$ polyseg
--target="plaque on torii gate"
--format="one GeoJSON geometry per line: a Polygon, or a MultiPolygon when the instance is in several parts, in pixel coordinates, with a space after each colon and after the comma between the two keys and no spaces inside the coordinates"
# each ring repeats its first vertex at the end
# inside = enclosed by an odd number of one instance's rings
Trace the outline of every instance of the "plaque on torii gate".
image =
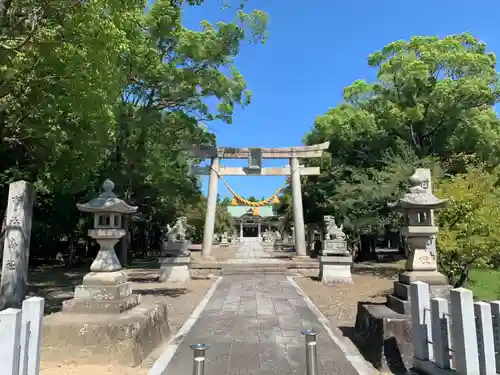
{"type": "Polygon", "coordinates": [[[259,171],[262,169],[262,149],[260,148],[249,148],[248,157],[248,169],[252,170],[259,171]]]}
{"type": "Polygon", "coordinates": [[[290,177],[292,188],[292,196],[293,216],[296,253],[298,257],[307,257],[305,237],[300,176],[313,175],[320,175],[320,167],[305,167],[299,165],[299,159],[320,158],[325,150],[329,149],[329,141],[316,145],[306,146],[275,148],[256,148],[206,147],[199,147],[187,144],[188,151],[197,158],[212,159],[209,167],[193,167],[192,172],[197,175],[209,175],[208,199],[205,221],[202,251],[202,256],[209,259],[213,241],[217,198],[218,180],[220,176],[286,176],[290,177]],[[283,168],[263,168],[262,159],[288,159],[290,165],[283,168]],[[248,167],[225,167],[220,164],[220,159],[248,159],[248,167]]]}

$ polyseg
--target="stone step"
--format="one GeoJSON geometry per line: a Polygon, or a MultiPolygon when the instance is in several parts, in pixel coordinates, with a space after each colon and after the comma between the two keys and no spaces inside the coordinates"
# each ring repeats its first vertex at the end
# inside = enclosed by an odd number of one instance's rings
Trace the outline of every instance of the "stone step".
{"type": "Polygon", "coordinates": [[[273,275],[292,276],[296,276],[296,273],[288,271],[264,271],[266,272],[258,271],[232,271],[222,272],[221,276],[243,276],[241,275],[247,276],[268,275],[273,275]]]}
{"type": "Polygon", "coordinates": [[[223,267],[222,271],[222,275],[241,275],[264,274],[289,274],[289,271],[287,267],[272,265],[261,264],[255,265],[248,264],[239,266],[233,265],[227,267],[223,267]]]}

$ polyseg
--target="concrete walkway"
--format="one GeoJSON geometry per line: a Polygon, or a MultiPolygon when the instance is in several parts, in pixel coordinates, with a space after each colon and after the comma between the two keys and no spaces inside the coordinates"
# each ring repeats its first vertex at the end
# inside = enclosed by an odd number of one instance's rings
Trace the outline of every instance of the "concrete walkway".
{"type": "Polygon", "coordinates": [[[331,374],[340,375],[370,374],[369,370],[364,370],[359,356],[337,345],[342,338],[332,338],[304,298],[297,292],[295,283],[290,279],[280,275],[268,275],[266,276],[231,276],[222,278],[210,299],[191,329],[184,336],[179,338],[178,347],[162,375],[191,375],[193,354],[188,345],[195,343],[208,343],[211,348],[207,349],[205,375],[244,375],[305,374],[305,354],[304,339],[300,333],[305,328],[311,328],[319,332],[318,341],[319,375],[331,374]],[[355,370],[353,363],[362,369],[355,370]]]}
{"type": "MultiPolygon", "coordinates": [[[[356,350],[327,326],[326,320],[307,297],[303,296],[301,290],[292,278],[281,275],[236,275],[219,278],[207,301],[203,301],[179,332],[174,341],[150,371],[149,375],[192,375],[193,352],[188,345],[195,344],[208,344],[209,348],[206,354],[205,375],[306,375],[304,338],[301,334],[302,329],[312,329],[319,333],[318,342],[319,375],[367,375],[372,373],[356,350]]],[[[237,255],[241,262],[249,262],[271,260],[258,241],[248,241],[239,248],[237,255]]]]}

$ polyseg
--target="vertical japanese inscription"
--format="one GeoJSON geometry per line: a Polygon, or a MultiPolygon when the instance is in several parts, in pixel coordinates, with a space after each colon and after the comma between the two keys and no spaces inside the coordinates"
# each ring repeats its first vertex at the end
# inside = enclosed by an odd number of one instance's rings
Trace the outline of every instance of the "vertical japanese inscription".
{"type": "Polygon", "coordinates": [[[33,189],[31,185],[24,181],[18,181],[13,183],[9,187],[9,196],[5,218],[5,227],[2,270],[0,289],[0,310],[4,308],[11,307],[19,308],[25,296],[27,280],[27,268],[29,256],[33,201],[33,189]]]}
{"type": "Polygon", "coordinates": [[[262,165],[262,148],[249,148],[248,155],[248,168],[251,169],[261,169],[262,165]]]}

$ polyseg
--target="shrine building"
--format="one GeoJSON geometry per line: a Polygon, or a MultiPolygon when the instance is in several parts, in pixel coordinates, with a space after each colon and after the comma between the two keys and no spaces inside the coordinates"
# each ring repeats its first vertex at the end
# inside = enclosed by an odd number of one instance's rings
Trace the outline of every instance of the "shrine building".
{"type": "Polygon", "coordinates": [[[255,207],[244,205],[236,205],[234,206],[228,206],[227,208],[229,215],[235,220],[235,232],[238,233],[240,238],[251,237],[255,237],[262,238],[262,234],[266,231],[274,231],[278,226],[279,218],[274,211],[272,205],[270,205],[255,207]]]}

